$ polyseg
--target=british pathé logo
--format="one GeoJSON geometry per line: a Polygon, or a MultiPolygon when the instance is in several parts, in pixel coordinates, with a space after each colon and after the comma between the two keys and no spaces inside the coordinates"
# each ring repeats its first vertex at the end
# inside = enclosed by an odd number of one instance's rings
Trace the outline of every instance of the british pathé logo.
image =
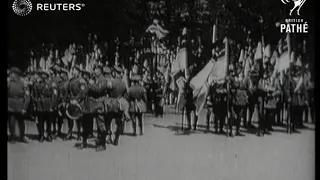
{"type": "Polygon", "coordinates": [[[291,9],[289,15],[291,16],[293,11],[296,9],[297,15],[301,16],[300,15],[300,10],[303,5],[304,4],[306,0],[281,0],[283,4],[287,4],[291,2],[295,3],[294,4],[293,8],[291,9]]]}
{"type": "MultiPolygon", "coordinates": [[[[308,24],[304,19],[300,18],[295,18],[291,19],[285,19],[285,22],[275,24],[279,27],[280,27],[280,32],[283,33],[308,33],[308,24]]],[[[280,1],[284,4],[288,4],[291,2],[293,2],[294,6],[292,8],[289,13],[289,17],[293,15],[293,11],[296,10],[296,15],[299,16],[300,16],[300,10],[301,8],[304,4],[306,0],[282,0],[280,1]]]]}
{"type": "MultiPolygon", "coordinates": [[[[36,3],[35,10],[38,11],[78,11],[82,10],[83,7],[85,7],[85,4],[81,3],[36,3]]],[[[24,16],[29,15],[32,9],[32,4],[30,0],[15,0],[12,6],[14,13],[20,16],[24,16]]]]}
{"type": "Polygon", "coordinates": [[[20,16],[25,16],[29,14],[31,12],[32,8],[32,3],[28,0],[15,0],[13,3],[12,7],[15,14],[16,14],[20,16]]]}

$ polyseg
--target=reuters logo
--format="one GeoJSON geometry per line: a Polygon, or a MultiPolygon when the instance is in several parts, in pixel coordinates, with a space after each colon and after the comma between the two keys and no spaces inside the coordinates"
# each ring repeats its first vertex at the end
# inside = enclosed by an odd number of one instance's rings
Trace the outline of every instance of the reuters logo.
{"type": "Polygon", "coordinates": [[[30,0],[15,0],[12,6],[14,13],[20,16],[25,16],[27,15],[31,12],[32,8],[32,4],[30,0]]]}

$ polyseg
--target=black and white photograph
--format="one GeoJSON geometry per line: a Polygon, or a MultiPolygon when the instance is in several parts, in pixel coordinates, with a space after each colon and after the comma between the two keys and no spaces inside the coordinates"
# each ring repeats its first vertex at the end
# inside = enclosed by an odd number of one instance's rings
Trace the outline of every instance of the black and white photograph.
{"type": "Polygon", "coordinates": [[[315,180],[315,140],[315,58],[316,49],[315,28],[316,0],[103,0],[9,0],[7,7],[7,106],[7,180],[226,180],[315,180]]]}

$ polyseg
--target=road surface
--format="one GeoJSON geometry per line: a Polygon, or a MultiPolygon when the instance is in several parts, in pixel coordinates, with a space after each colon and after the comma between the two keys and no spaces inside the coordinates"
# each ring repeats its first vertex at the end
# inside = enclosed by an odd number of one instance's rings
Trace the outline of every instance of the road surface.
{"type": "MultiPolygon", "coordinates": [[[[286,134],[284,128],[278,128],[270,135],[259,137],[249,132],[242,131],[245,136],[230,138],[223,135],[218,135],[211,133],[204,133],[204,119],[202,115],[199,120],[199,130],[188,133],[179,132],[181,117],[172,113],[166,114],[163,118],[145,117],[145,135],[134,137],[127,135],[121,137],[119,146],[115,147],[111,145],[107,146],[107,151],[96,153],[94,148],[83,150],[78,150],[73,146],[78,142],[75,140],[66,142],[59,139],[52,143],[38,143],[33,137],[37,132],[34,122],[27,122],[27,134],[29,134],[29,144],[8,144],[8,180],[200,180],[205,179],[218,180],[315,180],[315,138],[314,125],[307,125],[311,128],[300,130],[301,134],[286,134]]],[[[126,123],[126,133],[131,133],[131,123],[126,123]]],[[[93,145],[93,139],[89,142],[93,145]]]]}

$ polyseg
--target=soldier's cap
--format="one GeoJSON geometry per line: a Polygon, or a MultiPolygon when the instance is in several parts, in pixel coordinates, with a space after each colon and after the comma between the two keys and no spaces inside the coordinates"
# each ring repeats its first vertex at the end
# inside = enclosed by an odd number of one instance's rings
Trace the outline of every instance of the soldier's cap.
{"type": "Polygon", "coordinates": [[[132,81],[137,82],[142,80],[142,77],[139,75],[134,75],[131,79],[132,81]]]}
{"type": "Polygon", "coordinates": [[[110,74],[111,73],[111,69],[110,68],[106,66],[106,67],[103,68],[103,72],[107,74],[110,74]]]}
{"type": "Polygon", "coordinates": [[[121,73],[123,71],[121,67],[119,67],[115,66],[114,69],[117,73],[121,73]]]}
{"type": "Polygon", "coordinates": [[[44,75],[48,77],[49,77],[49,72],[47,71],[41,70],[43,71],[39,71],[39,75],[43,76],[44,75]]]}
{"type": "Polygon", "coordinates": [[[22,72],[19,68],[15,67],[12,67],[9,72],[9,74],[14,74],[12,73],[19,75],[23,74],[22,73],[22,72]]]}
{"type": "Polygon", "coordinates": [[[54,72],[59,72],[57,73],[61,72],[61,67],[59,65],[55,64],[49,69],[54,72]]]}

